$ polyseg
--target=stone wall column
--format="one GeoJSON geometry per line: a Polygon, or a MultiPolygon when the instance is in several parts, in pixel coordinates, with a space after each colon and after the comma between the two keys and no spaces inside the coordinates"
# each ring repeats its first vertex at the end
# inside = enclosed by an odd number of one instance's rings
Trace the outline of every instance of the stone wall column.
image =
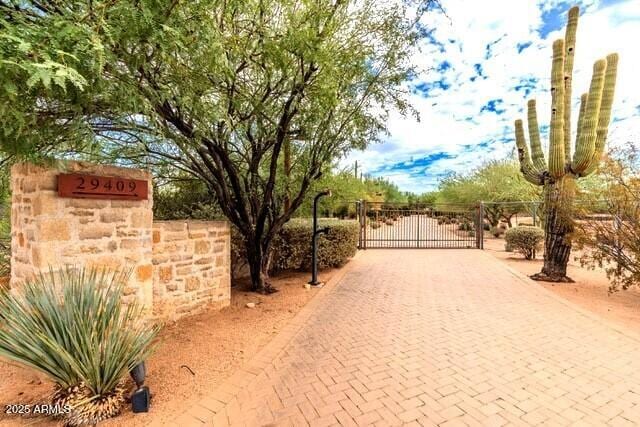
{"type": "Polygon", "coordinates": [[[11,242],[12,250],[10,287],[16,287],[39,272],[60,269],[66,266],[81,267],[97,266],[131,271],[131,276],[125,291],[127,300],[136,299],[150,312],[153,302],[152,231],[153,216],[152,211],[153,201],[151,175],[148,171],[78,162],[59,162],[52,166],[38,166],[26,163],[13,166],[11,172],[12,205],[11,210],[11,242]],[[148,180],[149,194],[148,199],[139,201],[121,200],[64,198],[57,196],[57,176],[61,173],[76,173],[109,177],[148,180]]]}

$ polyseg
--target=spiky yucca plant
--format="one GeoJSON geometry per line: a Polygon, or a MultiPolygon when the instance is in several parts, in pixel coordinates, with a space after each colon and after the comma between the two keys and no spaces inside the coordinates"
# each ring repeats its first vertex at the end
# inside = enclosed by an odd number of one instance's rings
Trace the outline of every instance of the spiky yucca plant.
{"type": "Polygon", "coordinates": [[[152,349],[151,343],[158,329],[143,320],[140,304],[122,304],[123,289],[129,274],[93,269],[69,269],[43,274],[0,298],[0,356],[35,369],[47,375],[57,386],[51,403],[70,406],[70,412],[62,415],[67,426],[91,425],[118,414],[124,401],[124,380],[131,369],[149,356],[152,349]]]}
{"type": "Polygon", "coordinates": [[[541,146],[535,100],[528,100],[528,127],[530,139],[530,151],[525,139],[522,120],[515,120],[515,136],[522,173],[528,181],[544,187],[545,243],[544,264],[541,272],[530,277],[534,279],[558,282],[572,280],[565,275],[571,249],[571,235],[573,231],[573,215],[572,211],[576,179],[589,175],[597,169],[605,148],[616,80],[618,55],[612,54],[595,62],[589,92],[582,94],[577,127],[577,134],[573,159],[571,151],[571,112],[572,78],[579,8],[574,7],[569,10],[565,38],[554,41],[551,80],[552,111],[550,128],[548,162],[546,161],[541,146]]]}

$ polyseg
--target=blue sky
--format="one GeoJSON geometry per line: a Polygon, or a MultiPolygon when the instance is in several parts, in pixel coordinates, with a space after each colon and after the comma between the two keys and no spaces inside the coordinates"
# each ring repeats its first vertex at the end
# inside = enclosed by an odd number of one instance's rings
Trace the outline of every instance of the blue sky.
{"type": "Polygon", "coordinates": [[[442,177],[452,172],[462,172],[472,169],[487,160],[508,157],[513,151],[513,120],[524,117],[525,102],[532,97],[537,99],[542,135],[547,136],[550,106],[549,83],[552,41],[563,36],[567,10],[574,4],[581,5],[581,15],[578,28],[573,88],[574,128],[580,94],[587,91],[593,62],[614,51],[620,54],[617,88],[609,140],[613,145],[633,141],[640,145],[640,64],[638,49],[640,37],[640,0],[543,0],[442,0],[447,16],[437,13],[428,15],[424,22],[431,30],[413,59],[423,71],[406,86],[411,91],[410,100],[420,114],[420,122],[413,118],[392,114],[389,121],[389,135],[383,144],[372,145],[365,151],[352,152],[342,165],[348,165],[357,160],[365,172],[375,176],[384,176],[397,184],[402,190],[420,192],[434,189],[442,177]]]}

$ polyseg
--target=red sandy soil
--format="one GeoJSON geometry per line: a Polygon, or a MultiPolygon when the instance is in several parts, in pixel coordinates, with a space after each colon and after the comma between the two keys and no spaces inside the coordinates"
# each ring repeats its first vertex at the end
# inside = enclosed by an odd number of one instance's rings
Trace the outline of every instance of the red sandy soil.
{"type": "MultiPolygon", "coordinates": [[[[140,426],[149,424],[160,425],[186,410],[190,402],[212,390],[255,354],[317,293],[317,289],[305,289],[303,285],[309,280],[309,273],[281,273],[272,279],[272,284],[279,289],[277,293],[265,296],[232,288],[231,305],[219,311],[210,310],[182,319],[175,323],[164,327],[160,334],[156,351],[147,364],[147,384],[153,394],[151,412],[144,414],[133,414],[128,404],[121,416],[100,424],[108,426],[140,426]],[[246,308],[248,302],[256,302],[256,308],[246,308]]],[[[18,403],[26,404],[47,403],[53,385],[43,377],[29,370],[0,361],[0,426],[21,425],[53,426],[58,424],[46,418],[23,418],[5,415],[6,404],[18,403]]],[[[320,273],[321,280],[328,281],[338,270],[327,270],[320,273]]]]}
{"type": "MultiPolygon", "coordinates": [[[[636,287],[628,290],[609,293],[610,283],[606,276],[604,270],[598,268],[594,270],[581,267],[579,261],[574,260],[578,254],[573,252],[568,267],[568,276],[575,280],[575,283],[561,283],[535,282],[547,289],[575,304],[623,328],[637,331],[640,326],[640,288],[636,287]]],[[[523,256],[516,252],[505,252],[504,247],[504,238],[487,238],[485,233],[484,247],[487,252],[503,261],[516,270],[528,276],[540,271],[543,263],[542,258],[542,253],[538,254],[537,259],[533,260],[525,260],[523,256]]]]}

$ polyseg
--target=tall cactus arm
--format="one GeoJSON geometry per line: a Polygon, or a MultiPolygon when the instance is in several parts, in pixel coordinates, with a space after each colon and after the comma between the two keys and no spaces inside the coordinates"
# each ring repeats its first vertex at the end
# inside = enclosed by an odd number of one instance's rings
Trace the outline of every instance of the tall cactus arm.
{"type": "Polygon", "coordinates": [[[527,102],[528,110],[527,118],[528,120],[528,127],[531,149],[531,154],[533,166],[538,172],[542,172],[546,171],[547,167],[541,145],[539,129],[537,117],[536,103],[536,99],[532,99],[527,102]]]}
{"type": "Polygon", "coordinates": [[[571,107],[572,85],[572,77],[574,61],[577,28],[579,13],[579,8],[575,6],[568,11],[568,19],[565,35],[564,85],[564,145],[565,159],[571,159],[571,107]]]}
{"type": "Polygon", "coordinates": [[[532,163],[531,159],[525,138],[524,133],[522,120],[519,119],[515,121],[515,130],[516,144],[518,151],[518,156],[522,172],[526,180],[537,185],[542,185],[542,175],[536,171],[532,163]]]}
{"type": "Polygon", "coordinates": [[[614,53],[607,56],[606,70],[598,120],[596,131],[595,149],[590,163],[586,170],[582,173],[582,177],[588,175],[595,171],[599,165],[605,148],[609,125],[611,117],[612,105],[614,96],[617,73],[618,55],[614,53]]]}
{"type": "Polygon", "coordinates": [[[580,130],[582,129],[584,118],[587,103],[588,97],[588,93],[584,93],[581,95],[581,99],[579,112],[577,129],[576,140],[576,145],[579,140],[580,136],[580,130]]]}
{"type": "Polygon", "coordinates": [[[558,39],[553,44],[553,53],[551,83],[552,103],[549,152],[549,172],[552,177],[557,179],[563,176],[565,172],[564,128],[564,39],[558,39]]]}
{"type": "Polygon", "coordinates": [[[604,79],[606,67],[606,60],[602,59],[595,62],[593,69],[593,73],[585,110],[581,128],[579,132],[580,137],[577,142],[571,169],[578,175],[582,175],[590,164],[595,151],[596,132],[598,121],[600,106],[603,93],[604,79]]]}

